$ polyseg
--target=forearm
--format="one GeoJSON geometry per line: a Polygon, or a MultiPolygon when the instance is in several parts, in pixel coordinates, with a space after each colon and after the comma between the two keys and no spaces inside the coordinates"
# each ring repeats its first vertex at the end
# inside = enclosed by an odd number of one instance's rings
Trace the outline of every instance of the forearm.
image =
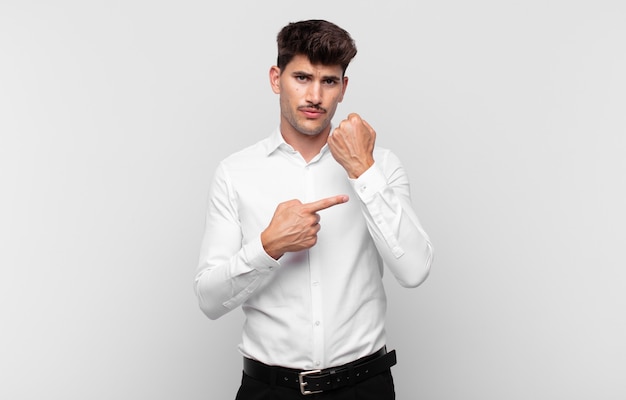
{"type": "Polygon", "coordinates": [[[433,250],[431,242],[421,226],[410,205],[405,202],[402,198],[392,193],[391,189],[387,188],[363,205],[363,211],[369,231],[382,258],[384,263],[389,269],[400,284],[405,287],[417,287],[428,277],[433,256],[433,250]]]}
{"type": "Polygon", "coordinates": [[[415,287],[422,283],[428,275],[433,257],[433,249],[430,240],[421,225],[411,205],[408,179],[397,158],[392,154],[388,154],[389,159],[379,165],[375,165],[358,180],[353,180],[353,185],[360,198],[364,217],[367,223],[368,229],[384,262],[401,285],[407,287],[415,287]]]}
{"type": "Polygon", "coordinates": [[[255,291],[259,289],[280,264],[264,253],[259,240],[249,244],[243,247],[230,256],[217,250],[224,249],[224,246],[207,246],[207,250],[202,253],[194,285],[200,308],[211,319],[216,319],[239,306],[249,298],[255,291]]]}

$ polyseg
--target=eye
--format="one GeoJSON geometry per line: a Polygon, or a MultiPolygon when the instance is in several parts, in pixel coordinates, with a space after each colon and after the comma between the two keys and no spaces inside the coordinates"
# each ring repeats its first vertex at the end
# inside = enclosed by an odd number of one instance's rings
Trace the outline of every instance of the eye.
{"type": "Polygon", "coordinates": [[[307,81],[308,79],[308,77],[304,75],[296,75],[295,77],[296,81],[303,82],[307,81]]]}
{"type": "Polygon", "coordinates": [[[331,86],[337,84],[337,81],[335,79],[329,78],[324,80],[324,84],[331,86]]]}

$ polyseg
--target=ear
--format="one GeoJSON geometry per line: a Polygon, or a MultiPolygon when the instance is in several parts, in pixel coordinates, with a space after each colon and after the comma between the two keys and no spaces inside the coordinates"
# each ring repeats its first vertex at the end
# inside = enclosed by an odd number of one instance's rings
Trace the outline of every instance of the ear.
{"type": "Polygon", "coordinates": [[[280,76],[281,72],[279,68],[276,66],[272,66],[269,71],[269,75],[270,83],[272,90],[275,94],[279,94],[280,92],[280,76]]]}
{"type": "Polygon", "coordinates": [[[343,81],[342,92],[339,101],[339,102],[343,101],[343,98],[345,94],[348,84],[349,79],[347,78],[349,77],[345,76],[343,77],[343,81]]]}

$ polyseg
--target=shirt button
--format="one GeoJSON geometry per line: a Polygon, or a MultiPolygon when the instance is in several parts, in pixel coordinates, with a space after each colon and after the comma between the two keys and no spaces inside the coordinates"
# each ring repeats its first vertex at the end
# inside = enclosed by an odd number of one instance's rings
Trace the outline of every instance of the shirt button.
{"type": "Polygon", "coordinates": [[[360,188],[361,192],[364,192],[367,188],[367,186],[365,185],[360,188]]]}
{"type": "Polygon", "coordinates": [[[320,321],[316,321],[315,324],[317,326],[321,325],[320,324],[320,321]]]}
{"type": "Polygon", "coordinates": [[[315,281],[311,284],[314,286],[318,286],[319,284],[319,282],[317,281],[315,281]]]}
{"type": "Polygon", "coordinates": [[[316,361],[315,364],[317,366],[318,366],[322,363],[320,361],[316,361]]]}

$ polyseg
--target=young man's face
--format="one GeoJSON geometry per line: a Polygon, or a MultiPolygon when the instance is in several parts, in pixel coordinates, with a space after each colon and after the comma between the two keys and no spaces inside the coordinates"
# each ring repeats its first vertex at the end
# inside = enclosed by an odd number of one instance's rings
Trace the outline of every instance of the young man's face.
{"type": "Polygon", "coordinates": [[[338,103],[342,101],[348,82],[348,77],[342,77],[342,69],[340,65],[330,66],[318,64],[313,65],[305,55],[296,55],[286,66],[282,72],[275,65],[270,71],[270,79],[273,91],[280,95],[281,121],[281,129],[287,129],[294,130],[300,134],[313,136],[322,133],[328,133],[331,120],[336,110],[338,103]]]}

